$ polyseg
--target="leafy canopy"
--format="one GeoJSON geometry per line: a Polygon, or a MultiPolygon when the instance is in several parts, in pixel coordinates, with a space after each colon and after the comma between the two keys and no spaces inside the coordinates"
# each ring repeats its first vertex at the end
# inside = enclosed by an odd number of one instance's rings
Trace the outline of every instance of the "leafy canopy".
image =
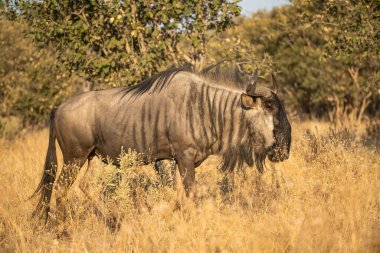
{"type": "Polygon", "coordinates": [[[255,46],[258,55],[262,56],[268,53],[272,58],[276,70],[280,73],[278,78],[287,96],[287,102],[306,113],[322,116],[330,115],[331,119],[337,120],[338,114],[352,117],[360,121],[364,109],[375,111],[379,106],[379,82],[380,18],[380,6],[376,0],[356,1],[325,1],[293,0],[290,5],[276,8],[270,12],[257,12],[249,18],[242,18],[239,22],[236,33],[255,46]]]}
{"type": "Polygon", "coordinates": [[[57,49],[57,57],[66,68],[93,82],[96,87],[106,82],[112,85],[131,85],[168,65],[188,63],[194,65],[202,63],[202,59],[206,53],[206,43],[210,34],[222,31],[229,27],[233,24],[233,18],[239,15],[240,9],[237,4],[238,0],[192,0],[186,1],[174,0],[145,0],[123,1],[81,0],[77,1],[67,0],[58,1],[54,0],[35,1],[21,0],[17,2],[23,18],[32,26],[31,33],[34,40],[52,46],[57,49]],[[191,41],[191,50],[182,50],[179,45],[184,40],[191,41]]]}

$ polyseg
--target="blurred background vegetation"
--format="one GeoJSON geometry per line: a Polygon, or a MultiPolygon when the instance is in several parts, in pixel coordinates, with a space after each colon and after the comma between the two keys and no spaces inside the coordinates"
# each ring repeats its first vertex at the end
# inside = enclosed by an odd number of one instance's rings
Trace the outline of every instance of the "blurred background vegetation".
{"type": "Polygon", "coordinates": [[[284,99],[290,114],[299,118],[318,118],[332,121],[337,125],[355,127],[363,122],[378,118],[380,114],[380,3],[376,0],[347,0],[339,1],[315,0],[293,0],[287,5],[275,8],[270,11],[258,11],[249,16],[240,16],[241,10],[236,0],[191,0],[187,1],[171,0],[100,1],[46,0],[38,1],[22,0],[0,1],[0,134],[11,135],[26,127],[43,125],[49,111],[69,97],[84,91],[109,87],[133,85],[155,73],[168,67],[188,64],[197,70],[223,60],[229,60],[240,64],[248,73],[257,65],[261,70],[260,75],[265,79],[270,71],[274,71],[281,86],[280,96],[284,99]]]}

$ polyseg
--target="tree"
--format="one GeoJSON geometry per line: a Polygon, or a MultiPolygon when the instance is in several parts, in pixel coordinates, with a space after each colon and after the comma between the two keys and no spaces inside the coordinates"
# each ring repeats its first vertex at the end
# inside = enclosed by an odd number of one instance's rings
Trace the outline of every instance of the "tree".
{"type": "Polygon", "coordinates": [[[56,67],[56,62],[51,51],[47,50],[40,50],[29,40],[24,37],[25,25],[15,21],[3,20],[0,19],[0,44],[2,49],[0,52],[0,135],[4,126],[12,117],[16,117],[21,120],[21,128],[28,125],[40,123],[45,121],[45,117],[51,109],[75,91],[74,81],[73,77],[69,79],[68,74],[56,67]]]}
{"type": "Polygon", "coordinates": [[[353,126],[357,125],[361,122],[364,111],[369,107],[370,103],[379,102],[380,88],[380,73],[379,69],[380,45],[380,5],[378,0],[366,0],[358,1],[354,0],[334,1],[314,1],[296,0],[295,4],[312,11],[303,13],[301,19],[305,24],[310,23],[316,29],[320,29],[326,32],[325,57],[341,62],[346,75],[351,79],[344,84],[340,84],[332,95],[328,96],[329,100],[333,103],[334,110],[330,117],[338,124],[344,124],[346,121],[353,126]]]}
{"type": "Polygon", "coordinates": [[[160,0],[106,1],[97,0],[85,1],[57,0],[33,1],[21,0],[17,2],[21,15],[31,27],[31,35],[34,40],[40,42],[44,45],[52,45],[57,51],[57,58],[69,70],[91,81],[96,88],[106,85],[131,85],[168,65],[188,63],[198,68],[202,67],[206,53],[206,44],[210,34],[221,32],[233,24],[233,18],[239,15],[240,9],[237,5],[238,0],[202,0],[198,1],[160,0]],[[186,40],[191,42],[190,50],[179,45],[186,40]]]}
{"type": "Polygon", "coordinates": [[[319,116],[328,116],[336,122],[349,121],[353,126],[362,120],[363,114],[369,105],[378,103],[379,99],[377,94],[379,78],[379,60],[378,48],[379,39],[378,35],[379,20],[374,18],[379,15],[374,1],[366,1],[369,7],[363,8],[359,6],[363,1],[359,1],[356,7],[363,12],[363,16],[372,18],[360,19],[354,19],[347,9],[341,12],[340,16],[332,11],[331,3],[341,3],[349,1],[317,1],[295,0],[289,6],[279,7],[270,12],[257,12],[252,17],[241,19],[236,32],[256,46],[256,52],[262,56],[267,53],[273,57],[274,68],[279,72],[279,82],[283,84],[283,90],[288,94],[287,102],[307,113],[319,116]],[[353,38],[360,33],[366,34],[365,43],[359,43],[353,38]],[[373,33],[367,33],[357,28],[363,26],[369,29],[376,26],[373,33]],[[353,27],[349,36],[345,31],[351,26],[353,27]],[[353,42],[351,44],[345,42],[337,43],[343,39],[353,42]]]}

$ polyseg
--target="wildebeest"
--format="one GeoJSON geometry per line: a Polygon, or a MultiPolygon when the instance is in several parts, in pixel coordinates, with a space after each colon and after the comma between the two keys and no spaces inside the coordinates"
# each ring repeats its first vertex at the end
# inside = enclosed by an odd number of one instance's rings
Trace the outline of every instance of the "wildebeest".
{"type": "MultiPolygon", "coordinates": [[[[195,170],[210,154],[220,154],[223,158],[222,170],[227,171],[246,164],[253,167],[254,161],[258,170],[263,173],[263,164],[267,155],[271,161],[281,161],[288,158],[291,140],[291,127],[288,121],[283,104],[278,97],[274,88],[257,87],[258,69],[253,76],[240,81],[226,83],[211,74],[209,70],[198,73],[183,69],[174,68],[157,74],[135,86],[87,92],[70,99],[51,112],[49,142],[42,178],[33,196],[39,195],[40,198],[34,214],[47,219],[54,181],[57,171],[57,163],[55,141],[57,139],[63,155],[64,166],[55,185],[57,208],[64,207],[63,200],[81,168],[86,161],[90,161],[96,155],[110,158],[116,165],[122,148],[135,150],[156,161],[163,159],[174,159],[178,165],[179,172],[187,195],[191,194],[195,178],[195,170]]],[[[276,82],[273,75],[273,82],[276,87],[276,82]]]]}

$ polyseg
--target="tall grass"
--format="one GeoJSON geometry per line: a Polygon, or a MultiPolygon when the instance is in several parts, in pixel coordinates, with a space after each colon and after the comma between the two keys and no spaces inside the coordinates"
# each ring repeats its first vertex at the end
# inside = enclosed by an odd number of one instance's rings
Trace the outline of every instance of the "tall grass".
{"type": "Polygon", "coordinates": [[[113,234],[93,212],[92,204],[79,189],[77,182],[70,192],[68,201],[70,212],[67,224],[71,239],[58,239],[54,229],[38,226],[30,217],[35,204],[35,200],[27,200],[40,179],[47,142],[47,131],[33,132],[11,142],[0,139],[0,252],[19,252],[163,252],[380,252],[380,185],[379,152],[362,144],[358,137],[347,131],[328,131],[328,126],[311,122],[294,126],[293,144],[289,160],[277,164],[267,163],[267,169],[261,177],[253,168],[235,172],[234,183],[217,170],[219,159],[213,156],[198,168],[196,177],[198,194],[194,204],[178,209],[176,192],[172,186],[171,171],[164,171],[164,176],[157,176],[152,166],[139,166],[138,154],[127,152],[121,159],[122,166],[118,169],[110,165],[104,165],[98,161],[89,180],[91,194],[123,216],[120,230],[113,234]]]}

